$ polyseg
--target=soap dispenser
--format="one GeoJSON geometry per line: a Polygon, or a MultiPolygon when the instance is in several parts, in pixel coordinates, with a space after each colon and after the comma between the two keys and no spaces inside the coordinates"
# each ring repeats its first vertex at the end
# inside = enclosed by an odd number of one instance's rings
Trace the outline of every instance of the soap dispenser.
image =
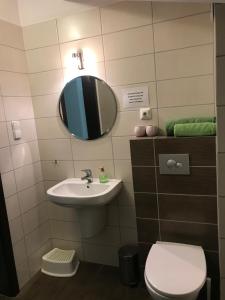
{"type": "Polygon", "coordinates": [[[100,170],[99,179],[100,183],[107,183],[109,180],[108,176],[106,175],[104,167],[101,167],[100,170]]]}

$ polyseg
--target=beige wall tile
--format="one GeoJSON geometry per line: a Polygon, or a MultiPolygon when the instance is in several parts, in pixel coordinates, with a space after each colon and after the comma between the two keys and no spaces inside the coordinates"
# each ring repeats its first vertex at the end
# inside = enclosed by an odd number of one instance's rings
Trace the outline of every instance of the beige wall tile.
{"type": "Polygon", "coordinates": [[[24,234],[23,230],[22,221],[21,217],[20,216],[10,221],[9,224],[11,236],[12,243],[14,244],[21,240],[23,238],[24,234]]]}
{"type": "Polygon", "coordinates": [[[118,196],[118,200],[119,206],[135,206],[134,198],[134,194],[133,185],[132,183],[124,182],[123,185],[122,189],[119,195],[118,196]]]}
{"type": "Polygon", "coordinates": [[[136,211],[134,206],[121,206],[119,207],[120,221],[120,225],[123,227],[133,228],[136,229],[136,211]]]}
{"type": "Polygon", "coordinates": [[[150,54],[146,55],[129,58],[111,61],[106,61],[106,73],[107,79],[112,86],[132,84],[136,83],[154,81],[155,77],[154,54],[150,54]]]}
{"type": "Polygon", "coordinates": [[[23,213],[24,213],[36,206],[40,203],[46,200],[46,196],[43,183],[42,182],[33,186],[18,193],[18,197],[20,204],[22,214],[23,213]]]}
{"type": "Polygon", "coordinates": [[[52,117],[50,118],[44,118],[36,119],[37,132],[39,140],[40,139],[45,139],[64,138],[69,138],[70,136],[69,132],[67,130],[64,126],[60,118],[58,117],[52,117]]]}
{"type": "Polygon", "coordinates": [[[139,111],[128,111],[118,112],[116,122],[112,131],[112,135],[115,136],[134,136],[134,127],[137,125],[158,125],[158,113],[156,109],[152,109],[152,120],[140,120],[139,111]]]}
{"type": "Polygon", "coordinates": [[[0,95],[0,122],[1,122],[5,121],[5,117],[4,106],[2,97],[0,95]]]}
{"type": "Polygon", "coordinates": [[[16,97],[23,96],[29,96],[31,95],[30,91],[30,87],[28,77],[27,75],[23,74],[8,72],[0,71],[0,72],[1,91],[3,96],[18,96],[16,97]]]}
{"type": "Polygon", "coordinates": [[[108,265],[118,266],[118,247],[109,246],[93,244],[83,243],[84,253],[85,260],[88,261],[101,264],[108,265]]]}
{"type": "Polygon", "coordinates": [[[211,105],[202,105],[188,106],[184,108],[185,107],[179,107],[163,108],[159,109],[159,126],[161,130],[165,133],[165,126],[166,122],[171,120],[183,118],[192,117],[202,117],[215,116],[215,108],[214,104],[209,104],[211,105]]]}
{"type": "Polygon", "coordinates": [[[210,13],[198,15],[183,18],[171,21],[160,23],[154,25],[154,31],[155,51],[163,51],[167,50],[187,47],[205,44],[213,42],[213,24],[210,18],[210,13]]]}
{"type": "Polygon", "coordinates": [[[40,157],[38,143],[37,141],[32,141],[34,142],[25,143],[17,145],[11,146],[11,151],[13,163],[15,169],[31,163],[36,162],[40,160],[40,157]]]}
{"type": "Polygon", "coordinates": [[[128,136],[124,137],[113,137],[112,139],[113,149],[113,153],[114,159],[126,159],[130,160],[131,159],[130,150],[130,142],[129,144],[130,137],[128,136]]]}
{"type": "Polygon", "coordinates": [[[46,47],[32,50],[28,50],[26,53],[28,68],[28,72],[31,73],[46,71],[57,69],[61,67],[60,51],[59,46],[48,46],[50,47],[46,47]]]}
{"type": "Polygon", "coordinates": [[[41,158],[41,160],[72,160],[72,156],[71,143],[70,139],[49,139],[47,140],[39,140],[39,146],[41,158]]]}
{"type": "Polygon", "coordinates": [[[54,220],[51,220],[51,224],[52,236],[54,239],[61,239],[73,241],[80,241],[81,239],[80,226],[78,222],[66,222],[54,220]]]}
{"type": "Polygon", "coordinates": [[[183,78],[170,80],[158,81],[157,85],[158,107],[182,106],[193,105],[201,104],[214,103],[214,87],[213,74],[208,76],[204,76],[187,78],[183,78]]]}
{"type": "Polygon", "coordinates": [[[73,221],[79,222],[79,221],[76,208],[59,206],[53,203],[49,202],[49,216],[51,220],[66,221],[75,222],[73,221]]]}
{"type": "Polygon", "coordinates": [[[194,76],[208,74],[213,74],[213,45],[207,45],[205,46],[201,46],[166,52],[156,53],[156,75],[158,80],[183,77],[194,76]]]}
{"type": "Polygon", "coordinates": [[[27,68],[26,59],[24,51],[9,47],[3,46],[0,45],[0,68],[2,71],[6,71],[17,72],[25,73],[27,72],[27,68]]]}
{"type": "Polygon", "coordinates": [[[5,148],[1,148],[0,151],[0,171],[1,173],[5,173],[11,171],[13,168],[11,156],[10,149],[11,148],[7,147],[5,148]]]}
{"type": "Polygon", "coordinates": [[[22,190],[30,187],[41,181],[39,177],[39,174],[37,174],[37,169],[35,164],[31,164],[33,165],[27,165],[15,170],[15,176],[16,180],[17,188],[18,191],[22,191],[22,190]]]}
{"type": "Polygon", "coordinates": [[[42,168],[44,180],[50,180],[61,181],[68,178],[73,177],[74,177],[74,173],[73,162],[71,161],[58,161],[57,165],[56,163],[55,165],[54,161],[42,161],[42,168]]]}
{"type": "Polygon", "coordinates": [[[154,52],[153,43],[153,34],[152,25],[151,25],[141,27],[104,35],[103,37],[104,47],[104,51],[106,60],[123,58],[124,57],[129,57],[133,56],[146,54],[154,52]]]}
{"type": "Polygon", "coordinates": [[[101,13],[102,27],[103,33],[113,32],[134,27],[150,24],[152,23],[151,7],[151,3],[146,1],[144,2],[137,2],[121,2],[101,9],[101,13]]]}
{"type": "Polygon", "coordinates": [[[36,118],[49,117],[54,117],[59,115],[59,110],[58,105],[60,94],[58,93],[54,94],[41,96],[35,96],[32,98],[33,102],[33,104],[34,114],[36,118]]]}
{"type": "Polygon", "coordinates": [[[70,67],[75,65],[75,61],[76,59],[72,57],[72,54],[77,52],[78,50],[82,49],[84,62],[87,66],[94,63],[103,61],[104,60],[103,49],[102,39],[100,36],[96,36],[98,37],[89,38],[71,42],[64,43],[60,45],[61,54],[62,60],[62,64],[64,68],[70,68],[70,67]]]}
{"type": "Polygon", "coordinates": [[[29,97],[5,97],[3,98],[4,104],[5,113],[6,119],[7,121],[16,120],[26,119],[30,119],[34,118],[33,108],[32,103],[32,99],[29,97]]]}
{"type": "Polygon", "coordinates": [[[16,192],[16,183],[14,173],[15,172],[11,171],[10,172],[3,174],[2,175],[2,181],[4,193],[4,195],[6,198],[10,196],[15,194],[16,192]]]}
{"type": "Polygon", "coordinates": [[[59,38],[60,42],[66,42],[85,38],[100,35],[101,33],[100,14],[98,9],[94,9],[86,12],[82,12],[82,13],[58,19],[58,26],[59,38]]]}
{"type": "Polygon", "coordinates": [[[187,16],[210,11],[210,4],[192,3],[161,2],[153,2],[153,22],[159,22],[172,19],[181,18],[187,16]]]}
{"type": "Polygon", "coordinates": [[[132,183],[132,174],[131,161],[129,160],[114,160],[115,168],[115,176],[117,179],[121,179],[124,182],[132,183]]]}
{"type": "Polygon", "coordinates": [[[63,75],[62,70],[52,70],[54,71],[41,72],[43,73],[30,74],[29,76],[31,91],[32,95],[35,96],[43,95],[47,94],[56,93],[61,91],[63,87],[63,75]]]}
{"type": "Polygon", "coordinates": [[[20,49],[24,49],[23,37],[22,33],[22,29],[21,27],[11,23],[1,20],[0,21],[0,44],[9,46],[14,47],[20,49]]]}
{"type": "Polygon", "coordinates": [[[21,264],[17,266],[16,267],[18,279],[20,289],[22,289],[27,282],[29,281],[30,277],[28,262],[27,260],[25,261],[21,264]]]}
{"type": "Polygon", "coordinates": [[[44,22],[24,27],[23,30],[23,35],[24,39],[25,49],[31,49],[48,46],[57,44],[58,42],[57,29],[56,24],[56,20],[50,20],[52,21],[44,22]]]}
{"type": "MultiPolygon", "coordinates": [[[[120,241],[120,237],[119,228],[117,227],[113,227],[107,226],[109,227],[105,227],[103,231],[93,237],[89,238],[83,238],[83,240],[89,242],[89,243],[107,245],[118,245],[120,241]]],[[[81,230],[82,232],[82,227],[81,230]]]]}
{"type": "Polygon", "coordinates": [[[110,137],[103,137],[99,139],[91,141],[83,141],[75,139],[72,140],[73,158],[75,160],[97,160],[112,159],[113,156],[112,151],[112,141],[110,137]]]}
{"type": "Polygon", "coordinates": [[[111,160],[96,160],[94,161],[75,161],[74,165],[75,167],[75,177],[82,178],[80,177],[84,175],[83,172],[81,170],[85,169],[89,169],[88,168],[92,170],[93,176],[94,178],[98,178],[100,173],[100,172],[99,168],[104,167],[105,171],[109,178],[115,178],[114,167],[113,161],[111,160]]]}
{"type": "Polygon", "coordinates": [[[22,138],[19,140],[14,140],[12,130],[11,122],[8,122],[7,125],[9,137],[9,140],[11,145],[24,143],[35,140],[37,139],[36,128],[34,119],[30,119],[28,120],[20,120],[20,124],[22,133],[22,138]]]}
{"type": "Polygon", "coordinates": [[[14,258],[15,258],[16,267],[26,262],[27,258],[26,253],[26,248],[24,239],[21,240],[17,243],[13,245],[14,258]]]}
{"type": "Polygon", "coordinates": [[[1,148],[5,147],[9,145],[9,142],[7,130],[6,122],[0,122],[0,148],[1,148]]]}
{"type": "Polygon", "coordinates": [[[6,198],[5,200],[7,211],[7,213],[9,221],[14,219],[15,218],[19,217],[21,213],[18,199],[17,195],[13,195],[13,196],[6,198]]]}
{"type": "MultiPolygon", "coordinates": [[[[151,108],[156,108],[157,106],[156,84],[155,82],[154,82],[148,82],[150,83],[145,83],[135,84],[124,86],[120,86],[112,87],[113,90],[117,99],[118,109],[118,111],[124,111],[131,110],[135,110],[135,108],[130,109],[126,108],[123,107],[123,90],[129,88],[139,87],[148,86],[149,100],[149,104],[151,108]]],[[[139,107],[137,107],[136,110],[139,110],[139,107]]]]}

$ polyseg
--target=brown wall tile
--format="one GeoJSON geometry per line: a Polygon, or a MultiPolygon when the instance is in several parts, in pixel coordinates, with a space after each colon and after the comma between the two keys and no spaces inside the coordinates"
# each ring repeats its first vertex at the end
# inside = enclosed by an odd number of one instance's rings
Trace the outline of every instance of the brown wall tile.
{"type": "Polygon", "coordinates": [[[216,150],[215,137],[197,137],[195,138],[165,138],[155,139],[155,149],[156,155],[157,165],[159,164],[158,157],[159,154],[186,154],[186,153],[190,154],[190,166],[216,166],[216,150]]]}
{"type": "Polygon", "coordinates": [[[159,238],[159,221],[157,220],[145,219],[141,219],[137,218],[138,239],[139,242],[148,243],[155,243],[159,238]]]}
{"type": "Polygon", "coordinates": [[[139,246],[139,262],[141,266],[145,266],[146,260],[150,250],[152,246],[152,244],[144,243],[140,243],[138,244],[139,246]]]}
{"type": "Polygon", "coordinates": [[[130,141],[131,155],[132,165],[135,166],[135,165],[140,166],[154,166],[154,153],[153,140],[151,139],[142,139],[138,140],[132,140],[130,141]]]}
{"type": "Polygon", "coordinates": [[[155,168],[153,167],[133,167],[133,175],[134,191],[137,192],[144,192],[155,193],[156,191],[155,171],[155,168]]]}
{"type": "Polygon", "coordinates": [[[158,217],[157,194],[141,193],[135,193],[135,200],[136,212],[136,216],[142,218],[148,218],[157,219],[158,217]]]}
{"type": "Polygon", "coordinates": [[[159,210],[159,218],[162,219],[174,220],[183,221],[199,222],[206,223],[217,223],[217,200],[216,196],[198,196],[176,195],[172,195],[158,194],[159,210]]]}
{"type": "Polygon", "coordinates": [[[212,167],[207,168],[205,167],[195,167],[190,169],[191,175],[159,175],[159,168],[157,168],[157,177],[158,191],[159,193],[180,194],[208,195],[217,195],[216,186],[216,168],[212,167]]]}
{"type": "Polygon", "coordinates": [[[206,251],[205,252],[206,259],[207,265],[207,272],[208,276],[213,277],[219,277],[220,272],[219,269],[219,254],[218,252],[206,251]]]}
{"type": "Polygon", "coordinates": [[[193,223],[177,222],[161,220],[160,221],[161,239],[164,241],[172,242],[185,243],[202,246],[205,250],[209,250],[218,251],[218,229],[216,225],[203,224],[197,223],[193,223]]]}

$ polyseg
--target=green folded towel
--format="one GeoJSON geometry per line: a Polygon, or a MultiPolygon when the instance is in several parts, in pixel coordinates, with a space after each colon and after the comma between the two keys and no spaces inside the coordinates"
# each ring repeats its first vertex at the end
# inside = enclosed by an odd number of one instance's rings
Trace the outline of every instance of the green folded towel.
{"type": "Polygon", "coordinates": [[[174,136],[178,137],[182,137],[188,136],[186,137],[193,136],[212,136],[216,135],[216,123],[206,122],[202,123],[192,123],[180,124],[176,124],[174,127],[174,136]]]}
{"type": "Polygon", "coordinates": [[[174,126],[177,124],[195,123],[201,123],[205,122],[214,123],[216,122],[216,117],[200,117],[198,118],[188,118],[180,119],[172,121],[167,122],[166,127],[166,131],[168,136],[174,136],[174,126]]]}

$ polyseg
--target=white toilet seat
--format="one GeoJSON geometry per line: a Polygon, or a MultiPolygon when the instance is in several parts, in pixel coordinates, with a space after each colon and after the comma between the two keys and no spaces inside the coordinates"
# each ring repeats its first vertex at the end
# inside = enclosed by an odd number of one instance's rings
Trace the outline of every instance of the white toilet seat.
{"type": "Polygon", "coordinates": [[[202,248],[198,246],[187,245],[174,243],[158,242],[152,246],[147,259],[145,267],[145,277],[146,285],[160,295],[165,297],[165,299],[170,298],[184,298],[191,294],[198,293],[204,284],[206,279],[206,264],[204,252],[202,248]]]}

